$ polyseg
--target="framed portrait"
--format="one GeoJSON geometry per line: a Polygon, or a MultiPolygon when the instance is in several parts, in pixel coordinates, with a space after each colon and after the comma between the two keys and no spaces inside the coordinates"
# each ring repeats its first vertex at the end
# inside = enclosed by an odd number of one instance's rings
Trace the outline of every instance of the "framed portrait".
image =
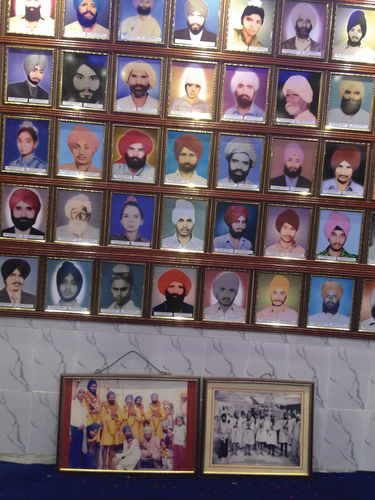
{"type": "Polygon", "coordinates": [[[314,382],[306,381],[251,379],[232,379],[204,378],[204,425],[202,474],[211,474],[293,476],[309,477],[312,473],[312,444],[313,420],[314,382]]]}
{"type": "Polygon", "coordinates": [[[119,21],[118,40],[127,42],[163,43],[166,25],[166,16],[167,2],[155,2],[151,0],[148,5],[141,4],[140,0],[134,0],[131,2],[125,0],[121,0],[119,10],[119,21]]]}
{"type": "Polygon", "coordinates": [[[205,294],[204,301],[203,320],[216,321],[221,321],[235,323],[245,323],[247,315],[249,280],[249,271],[205,269],[205,294]]]}
{"type": "Polygon", "coordinates": [[[254,255],[256,244],[259,209],[259,204],[254,204],[235,202],[215,201],[215,226],[212,252],[216,253],[246,255],[254,255]]]}
{"type": "Polygon", "coordinates": [[[322,73],[313,71],[299,71],[278,69],[277,92],[275,107],[274,124],[293,125],[312,127],[316,127],[319,122],[320,116],[320,99],[322,80],[322,73]]]}
{"type": "Polygon", "coordinates": [[[359,211],[334,210],[321,208],[319,216],[319,225],[315,260],[339,262],[358,263],[360,254],[363,216],[363,212],[359,211]]]}
{"type": "Polygon", "coordinates": [[[283,12],[280,36],[280,40],[279,55],[297,56],[313,58],[323,58],[325,51],[325,36],[328,28],[329,14],[328,3],[303,2],[292,0],[285,0],[283,8],[283,12]]]}
{"type": "Polygon", "coordinates": [[[48,258],[47,263],[45,303],[45,312],[66,312],[84,314],[90,314],[91,293],[92,285],[92,261],[86,260],[66,260],[62,259],[48,258]]]}
{"type": "Polygon", "coordinates": [[[70,52],[61,51],[61,66],[60,107],[67,108],[101,111],[105,111],[107,104],[107,94],[108,54],[102,53],[70,52]]]}
{"type": "Polygon", "coordinates": [[[105,143],[105,125],[100,123],[84,122],[74,122],[59,120],[58,125],[58,142],[57,175],[62,176],[75,177],[81,179],[89,178],[92,179],[98,179],[103,178],[103,173],[105,161],[103,147],[105,143]]]}
{"type": "Polygon", "coordinates": [[[196,296],[197,278],[198,268],[178,267],[154,266],[153,274],[152,295],[151,317],[158,318],[181,319],[193,320],[195,315],[197,298],[196,296]]]}
{"type": "Polygon", "coordinates": [[[245,0],[229,0],[228,13],[226,24],[226,50],[233,51],[246,51],[263,54],[271,54],[272,49],[274,26],[275,4],[275,0],[262,0],[260,8],[258,2],[254,1],[248,2],[245,0]]]}
{"type": "Polygon", "coordinates": [[[111,11],[112,2],[104,2],[101,0],[92,0],[84,4],[79,0],[64,0],[63,37],[70,38],[82,38],[104,40],[110,40],[110,35],[111,11]]]}
{"type": "Polygon", "coordinates": [[[257,283],[257,293],[255,315],[255,324],[268,324],[274,326],[298,326],[299,313],[301,308],[301,297],[302,275],[294,274],[281,274],[258,272],[257,283]]]}
{"type": "Polygon", "coordinates": [[[344,74],[335,74],[330,74],[328,110],[327,121],[326,128],[358,130],[363,132],[370,131],[372,124],[373,100],[374,78],[369,76],[344,74]]]}
{"type": "Polygon", "coordinates": [[[49,164],[49,152],[51,137],[51,119],[43,119],[31,116],[26,118],[24,117],[16,117],[6,116],[3,118],[2,171],[8,173],[20,173],[42,175],[47,175],[49,164]]]}
{"type": "Polygon", "coordinates": [[[374,265],[375,265],[375,213],[371,213],[370,229],[370,233],[368,243],[367,242],[368,249],[367,264],[374,265]]]}
{"type": "Polygon", "coordinates": [[[340,4],[336,4],[335,18],[334,23],[334,33],[332,55],[332,60],[341,60],[350,63],[354,62],[367,63],[375,63],[375,43],[370,35],[371,29],[375,23],[375,9],[364,8],[364,4],[360,6],[340,4]]]}
{"type": "Polygon", "coordinates": [[[251,122],[265,123],[267,114],[267,101],[270,73],[270,68],[263,67],[241,66],[231,66],[224,64],[224,84],[221,99],[221,120],[230,121],[237,121],[241,120],[251,122]]]}
{"type": "Polygon", "coordinates": [[[29,257],[9,255],[0,255],[0,272],[4,286],[0,291],[0,309],[22,309],[35,310],[38,293],[38,257],[29,257]]]}
{"type": "Polygon", "coordinates": [[[57,468],[59,472],[71,472],[79,470],[89,473],[107,472],[150,474],[166,474],[176,472],[183,474],[192,474],[197,472],[198,417],[199,411],[199,377],[130,375],[95,375],[93,379],[86,375],[65,375],[61,375],[57,468]],[[83,429],[76,425],[78,414],[84,420],[83,429]],[[87,449],[82,452],[82,440],[87,440],[87,449]]]}
{"type": "Polygon", "coordinates": [[[78,191],[67,189],[57,188],[56,194],[55,217],[56,224],[55,229],[55,242],[66,243],[72,243],[86,245],[98,245],[100,232],[102,213],[102,193],[97,191],[78,191]]]}
{"type": "Polygon", "coordinates": [[[375,318],[374,320],[375,312],[375,282],[370,280],[364,279],[362,286],[361,308],[358,331],[371,332],[375,332],[375,318]]]}
{"type": "Polygon", "coordinates": [[[359,143],[346,143],[342,142],[326,141],[324,147],[324,159],[321,190],[321,195],[334,196],[344,196],[356,198],[362,198],[365,196],[366,176],[369,154],[369,144],[359,143]]]}
{"type": "Polygon", "coordinates": [[[173,5],[173,22],[171,34],[171,45],[180,47],[212,49],[218,49],[221,38],[221,22],[222,0],[200,0],[198,5],[191,0],[174,0],[173,5]]]}
{"type": "Polygon", "coordinates": [[[119,56],[118,54],[116,64],[116,85],[114,105],[114,111],[125,113],[140,113],[154,115],[161,115],[163,79],[163,59],[144,57],[140,60],[138,56],[119,56]]]}
{"type": "Polygon", "coordinates": [[[7,32],[11,34],[19,34],[35,36],[42,36],[55,37],[56,4],[56,0],[51,0],[48,2],[44,2],[41,0],[35,0],[31,6],[26,0],[10,0],[8,5],[9,5],[7,21],[7,32]]]}
{"type": "Polygon", "coordinates": [[[271,143],[270,154],[269,191],[282,192],[297,194],[311,194],[314,177],[314,168],[317,162],[318,140],[310,139],[289,138],[279,137],[271,137],[271,143]]]}
{"type": "Polygon", "coordinates": [[[325,328],[343,330],[350,330],[350,323],[352,311],[352,304],[354,288],[354,280],[352,279],[323,276],[316,276],[312,275],[310,282],[309,308],[308,312],[307,327],[316,328],[325,328]]]}
{"type": "Polygon", "coordinates": [[[45,242],[46,237],[48,214],[48,188],[43,188],[21,185],[2,184],[1,225],[1,234],[2,238],[18,239],[23,240],[45,242]]]}
{"type": "Polygon", "coordinates": [[[4,79],[5,86],[4,91],[4,103],[38,106],[52,106],[52,90],[54,69],[53,50],[48,49],[28,48],[14,46],[6,48],[6,76],[4,79]]]}
{"type": "Polygon", "coordinates": [[[106,261],[101,263],[100,284],[101,282],[99,305],[100,303],[99,312],[100,314],[142,317],[144,289],[145,268],[145,264],[140,264],[117,262],[110,262],[106,261]]]}
{"type": "Polygon", "coordinates": [[[266,237],[264,247],[264,256],[269,257],[296,259],[306,259],[306,255],[308,251],[308,246],[310,231],[310,223],[312,212],[312,207],[302,207],[279,205],[269,205],[268,208],[266,230],[266,237]]]}
{"type": "Polygon", "coordinates": [[[112,193],[111,198],[111,215],[109,227],[109,245],[118,245],[124,247],[132,247],[151,248],[152,242],[153,229],[155,220],[155,196],[145,195],[141,196],[137,194],[112,193]]]}
{"type": "Polygon", "coordinates": [[[168,94],[168,116],[173,117],[179,117],[206,120],[213,120],[216,103],[216,88],[217,68],[217,64],[193,61],[189,62],[185,61],[171,59],[170,66],[168,94]]]}
{"type": "Polygon", "coordinates": [[[216,164],[218,165],[216,188],[259,191],[261,180],[261,174],[263,167],[265,147],[266,140],[264,136],[255,136],[232,134],[234,135],[225,134],[220,132],[218,138],[216,164]]]}
{"type": "Polygon", "coordinates": [[[165,141],[164,176],[164,184],[168,184],[191,187],[207,187],[209,175],[209,165],[211,165],[212,159],[211,142],[212,144],[212,132],[194,132],[183,130],[175,130],[167,129],[165,141]]]}
{"type": "Polygon", "coordinates": [[[163,202],[163,223],[161,237],[161,249],[178,251],[203,252],[205,239],[207,231],[207,200],[196,198],[174,198],[165,196],[163,202]]]}

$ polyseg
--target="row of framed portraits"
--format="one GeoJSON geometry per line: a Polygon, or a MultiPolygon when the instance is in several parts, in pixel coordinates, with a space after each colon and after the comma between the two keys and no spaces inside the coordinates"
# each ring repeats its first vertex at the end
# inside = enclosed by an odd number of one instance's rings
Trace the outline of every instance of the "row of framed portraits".
{"type": "Polygon", "coordinates": [[[166,58],[140,57],[136,55],[78,52],[50,49],[37,49],[33,47],[5,46],[6,67],[3,102],[9,104],[43,106],[55,106],[64,109],[77,109],[87,111],[106,111],[199,120],[297,126],[370,132],[373,125],[373,109],[374,77],[370,75],[291,69],[276,67],[244,65],[166,58]],[[61,71],[54,70],[56,64],[61,71]],[[328,95],[327,105],[323,102],[328,95]]]}
{"type": "Polygon", "coordinates": [[[310,476],[312,472],[312,447],[314,382],[289,380],[203,378],[203,397],[200,401],[201,378],[166,375],[160,376],[65,375],[61,375],[57,457],[57,471],[66,473],[82,471],[87,472],[159,474],[218,474],[310,476]],[[200,409],[204,417],[200,421],[200,409]]]}
{"type": "Polygon", "coordinates": [[[358,279],[317,275],[304,275],[296,273],[284,273],[180,266],[154,265],[136,262],[50,258],[7,255],[0,255],[0,270],[5,287],[0,291],[0,309],[39,310],[44,312],[85,314],[105,317],[169,319],[174,320],[189,320],[237,324],[268,325],[275,329],[279,327],[325,329],[344,331],[375,332],[375,280],[358,279]]]}

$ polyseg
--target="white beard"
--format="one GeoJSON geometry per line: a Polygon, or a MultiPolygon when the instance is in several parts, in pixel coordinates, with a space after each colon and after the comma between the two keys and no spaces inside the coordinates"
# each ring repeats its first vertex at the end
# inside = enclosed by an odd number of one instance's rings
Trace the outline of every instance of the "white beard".
{"type": "Polygon", "coordinates": [[[84,235],[87,230],[89,224],[85,221],[78,220],[74,220],[70,219],[69,224],[70,229],[72,230],[73,234],[74,235],[80,238],[84,235]]]}

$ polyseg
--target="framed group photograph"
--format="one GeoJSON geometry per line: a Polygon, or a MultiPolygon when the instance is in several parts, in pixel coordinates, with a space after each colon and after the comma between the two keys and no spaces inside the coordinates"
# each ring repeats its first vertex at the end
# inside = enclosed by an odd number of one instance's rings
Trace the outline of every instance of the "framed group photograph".
{"type": "MultiPolygon", "coordinates": [[[[55,28],[56,10],[57,4],[56,0],[50,0],[47,2],[40,0],[29,1],[9,0],[8,5],[7,32],[10,34],[19,34],[33,36],[38,36],[55,37],[55,28]]],[[[3,14],[6,7],[4,3],[3,8],[3,14]]]]}
{"type": "Polygon", "coordinates": [[[0,255],[0,272],[4,286],[0,291],[0,308],[24,309],[35,310],[36,306],[36,298],[38,294],[38,257],[6,255],[0,255]]]}
{"type": "Polygon", "coordinates": [[[167,2],[134,0],[131,2],[124,0],[120,0],[118,27],[118,40],[121,41],[142,43],[163,43],[165,31],[167,2]]]}
{"type": "Polygon", "coordinates": [[[58,472],[88,472],[158,474],[168,473],[193,474],[197,472],[198,449],[199,377],[130,375],[65,375],[61,375],[57,466],[58,472]]]}
{"type": "Polygon", "coordinates": [[[358,330],[363,331],[374,332],[375,330],[375,282],[370,280],[363,280],[362,292],[361,303],[361,310],[359,320],[359,326],[358,330]]]}
{"type": "Polygon", "coordinates": [[[250,379],[232,379],[204,378],[204,428],[202,473],[206,475],[211,474],[293,476],[310,477],[312,473],[312,449],[314,382],[309,381],[250,379]]]}
{"type": "Polygon", "coordinates": [[[110,36],[111,10],[112,2],[105,2],[102,0],[89,0],[83,2],[80,0],[64,0],[63,36],[67,38],[82,38],[102,40],[109,40],[110,36]]]}

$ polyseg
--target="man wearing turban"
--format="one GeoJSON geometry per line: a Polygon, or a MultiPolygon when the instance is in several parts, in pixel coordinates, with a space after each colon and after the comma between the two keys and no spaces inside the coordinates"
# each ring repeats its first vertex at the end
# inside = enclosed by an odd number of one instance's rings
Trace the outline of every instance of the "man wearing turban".
{"type": "Polygon", "coordinates": [[[326,249],[318,253],[317,256],[318,260],[324,260],[324,256],[329,258],[325,260],[340,260],[343,261],[347,260],[353,262],[357,262],[358,258],[358,255],[352,254],[345,250],[344,245],[350,232],[351,224],[349,217],[344,213],[336,211],[332,211],[329,215],[328,219],[324,225],[323,232],[329,243],[326,249]],[[323,259],[319,258],[323,256],[323,259]]]}
{"type": "Polygon", "coordinates": [[[174,39],[175,43],[182,43],[186,44],[188,43],[194,46],[209,46],[213,47],[216,46],[217,34],[214,33],[205,29],[205,23],[209,13],[208,4],[203,0],[188,0],[185,5],[185,10],[187,18],[187,28],[180,29],[174,31],[174,39]]]}
{"type": "Polygon", "coordinates": [[[27,98],[29,102],[42,102],[49,105],[50,97],[50,93],[39,86],[48,64],[46,55],[42,54],[31,54],[26,57],[23,63],[23,68],[27,78],[24,82],[10,83],[7,87],[7,97],[8,101],[12,98],[27,98]]]}
{"type": "Polygon", "coordinates": [[[99,239],[99,229],[92,226],[89,222],[91,218],[92,209],[92,205],[89,197],[82,193],[74,196],[67,201],[64,208],[65,215],[69,221],[69,224],[57,227],[56,232],[56,241],[91,241],[95,244],[97,244],[99,239]]]}
{"type": "MultiPolygon", "coordinates": [[[[87,428],[91,425],[97,425],[100,429],[101,405],[100,398],[98,392],[98,385],[96,380],[90,379],[87,385],[87,390],[85,396],[85,402],[87,414],[87,428]]],[[[89,435],[91,431],[87,430],[87,441],[88,453],[95,454],[95,449],[96,443],[100,443],[100,432],[96,432],[92,437],[89,435]]]]}
{"type": "Polygon", "coordinates": [[[29,239],[34,239],[43,240],[45,233],[33,227],[36,221],[41,208],[41,203],[39,197],[32,189],[21,188],[14,190],[9,199],[9,207],[12,221],[15,226],[2,230],[2,236],[9,237],[21,237],[29,239]]]}
{"type": "Polygon", "coordinates": [[[123,425],[122,431],[125,437],[123,444],[123,450],[121,453],[117,453],[115,458],[113,460],[113,466],[118,470],[134,470],[137,464],[141,458],[141,454],[140,443],[138,439],[133,436],[131,428],[129,425],[123,425]]]}
{"type": "Polygon", "coordinates": [[[317,22],[316,15],[311,5],[307,3],[298,3],[292,13],[292,21],[296,36],[282,42],[281,47],[283,53],[311,56],[312,55],[322,55],[322,45],[310,38],[310,33],[315,27],[317,22]]]}
{"type": "MultiPolygon", "coordinates": [[[[95,33],[96,34],[105,35],[104,37],[98,36],[97,38],[108,38],[109,30],[96,22],[98,14],[102,11],[105,0],[73,0],[73,5],[77,15],[77,21],[76,21],[65,26],[65,36],[88,36],[91,38],[96,38],[95,33]]],[[[109,1],[107,7],[109,10],[109,1]]]]}
{"type": "Polygon", "coordinates": [[[181,312],[187,317],[192,317],[193,315],[194,307],[184,301],[191,291],[192,285],[190,278],[182,271],[178,269],[171,269],[160,276],[157,283],[157,287],[160,293],[166,297],[166,300],[162,303],[152,308],[152,316],[162,316],[169,312],[168,316],[178,316],[181,312]]]}
{"type": "Polygon", "coordinates": [[[367,23],[364,10],[355,10],[350,14],[346,28],[348,39],[343,43],[334,47],[334,56],[337,58],[353,61],[374,63],[375,56],[375,52],[362,43],[363,39],[366,35],[367,31],[367,23]]]}
{"type": "Polygon", "coordinates": [[[153,430],[153,435],[157,436],[161,439],[163,439],[164,435],[162,427],[162,422],[165,418],[165,411],[161,401],[158,400],[158,394],[154,393],[151,396],[151,401],[145,413],[145,419],[150,421],[150,426],[153,430]]]}
{"type": "Polygon", "coordinates": [[[299,258],[306,259],[306,250],[295,242],[294,238],[299,228],[300,222],[298,214],[293,209],[287,209],[280,213],[276,219],[275,226],[277,231],[280,235],[280,239],[279,242],[270,246],[265,249],[265,255],[270,256],[299,258]]]}
{"type": "Polygon", "coordinates": [[[122,136],[118,142],[118,150],[121,157],[114,162],[112,166],[112,178],[118,179],[135,180],[141,180],[145,182],[153,182],[155,178],[155,168],[146,163],[147,157],[154,149],[154,144],[150,136],[138,130],[134,129],[128,131],[122,136]]]}
{"type": "Polygon", "coordinates": [[[231,80],[231,92],[233,93],[237,103],[235,107],[229,109],[224,112],[224,118],[240,120],[255,120],[260,121],[264,120],[264,111],[257,107],[253,102],[257,91],[259,87],[259,79],[256,73],[252,71],[236,71],[231,80]]]}
{"type": "MultiPolygon", "coordinates": [[[[55,20],[41,13],[43,0],[34,0],[31,2],[28,0],[24,0],[25,12],[21,14],[11,17],[9,21],[9,33],[18,33],[30,35],[34,35],[55,36],[55,20]]],[[[47,8],[49,7],[48,2],[45,2],[47,8]]],[[[21,2],[19,2],[20,6],[21,2]]]]}
{"type": "Polygon", "coordinates": [[[331,179],[323,181],[322,186],[322,194],[345,195],[363,196],[364,188],[352,180],[353,172],[359,167],[361,160],[361,154],[357,147],[347,146],[338,149],[333,153],[330,164],[335,177],[331,179]]]}
{"type": "Polygon", "coordinates": [[[89,128],[81,125],[75,125],[72,129],[68,136],[67,144],[74,158],[74,162],[57,166],[60,174],[66,171],[73,171],[79,174],[82,173],[92,173],[97,175],[101,175],[101,170],[93,165],[92,159],[99,147],[99,139],[89,128]]]}
{"type": "Polygon", "coordinates": [[[339,312],[340,302],[343,295],[343,287],[339,282],[330,280],[324,282],[321,287],[321,295],[323,300],[322,307],[322,312],[308,316],[308,326],[323,326],[340,325],[341,327],[349,329],[350,317],[343,315],[339,312]]]}
{"type": "Polygon", "coordinates": [[[362,102],[365,95],[365,85],[359,77],[351,76],[344,77],[342,76],[338,88],[338,92],[341,99],[341,104],[340,108],[330,109],[328,115],[328,124],[345,125],[353,126],[365,130],[369,130],[370,117],[370,113],[361,108],[362,102]]]}
{"type": "Polygon", "coordinates": [[[150,427],[144,427],[144,437],[141,443],[141,453],[142,459],[153,459],[155,467],[160,470],[162,463],[162,458],[160,452],[161,447],[160,446],[160,437],[153,435],[153,429],[150,427]]]}
{"type": "Polygon", "coordinates": [[[301,175],[304,161],[304,154],[302,149],[298,143],[292,141],[287,144],[284,153],[284,174],[273,178],[270,181],[270,189],[277,189],[280,187],[287,187],[289,191],[300,191],[309,192],[311,187],[311,181],[301,175]]]}
{"type": "Polygon", "coordinates": [[[46,162],[36,157],[34,151],[38,145],[38,130],[31,121],[25,119],[21,124],[17,133],[17,145],[20,155],[17,159],[10,162],[9,166],[17,167],[17,170],[29,172],[34,172],[37,168],[39,171],[46,170],[46,162]]]}
{"type": "MultiPolygon", "coordinates": [[[[269,294],[271,302],[271,305],[257,313],[256,320],[257,323],[280,323],[284,325],[297,325],[298,321],[298,312],[290,308],[285,305],[290,287],[290,282],[285,276],[275,275],[269,285],[269,294]]],[[[262,291],[258,290],[258,294],[262,291]]]]}
{"type": "Polygon", "coordinates": [[[5,286],[0,292],[0,304],[6,304],[6,307],[23,307],[23,305],[30,305],[35,306],[35,295],[23,291],[22,288],[25,280],[28,276],[31,270],[29,263],[22,259],[12,258],[4,261],[1,267],[1,273],[5,286]]]}
{"type": "Polygon", "coordinates": [[[186,249],[192,251],[203,251],[203,240],[196,238],[193,234],[193,230],[195,222],[195,208],[192,202],[185,200],[176,200],[175,207],[172,212],[172,224],[176,227],[176,232],[173,236],[167,237],[162,239],[162,248],[175,249],[173,250],[186,249]]]}
{"type": "Polygon", "coordinates": [[[201,115],[207,115],[211,116],[211,112],[210,105],[205,101],[198,97],[201,89],[204,76],[202,68],[191,68],[186,74],[184,82],[186,95],[179,98],[174,99],[171,104],[170,111],[171,114],[180,114],[182,111],[184,115],[187,113],[197,113],[201,115]]]}
{"type": "Polygon", "coordinates": [[[293,116],[295,121],[316,125],[317,121],[316,117],[310,112],[310,106],[313,100],[313,90],[308,80],[302,75],[295,74],[288,78],[283,87],[282,91],[286,99],[285,109],[289,115],[293,116]]]}
{"type": "Polygon", "coordinates": [[[239,289],[239,279],[236,273],[231,272],[227,272],[219,275],[214,282],[212,286],[212,292],[217,300],[217,302],[210,306],[204,309],[204,319],[238,322],[245,322],[246,309],[239,306],[234,303],[239,289]]]}
{"type": "Polygon", "coordinates": [[[197,174],[196,169],[198,163],[203,156],[204,148],[202,141],[196,136],[192,134],[182,134],[174,141],[174,155],[178,163],[178,168],[175,173],[167,174],[165,177],[166,181],[171,180],[179,183],[183,182],[190,185],[200,185],[207,186],[207,179],[197,174]]]}
{"type": "MultiPolygon", "coordinates": [[[[375,289],[373,289],[371,293],[369,303],[370,303],[371,311],[371,317],[361,322],[360,325],[359,329],[361,330],[370,331],[374,331],[375,329],[375,289]]],[[[364,301],[365,297],[364,295],[363,299],[364,301]]],[[[362,308],[363,310],[363,306],[362,304],[362,308]]]]}
{"type": "Polygon", "coordinates": [[[263,44],[258,40],[257,34],[264,21],[265,14],[261,0],[250,0],[244,10],[241,16],[241,22],[242,28],[235,28],[233,29],[231,45],[238,45],[246,47],[248,51],[258,47],[263,47],[263,44]]]}
{"type": "Polygon", "coordinates": [[[121,39],[139,40],[152,41],[149,39],[159,39],[161,42],[161,29],[159,24],[156,19],[151,16],[151,11],[154,6],[154,0],[133,0],[133,4],[139,15],[127,18],[120,23],[120,28],[119,30],[121,39]]]}
{"type": "Polygon", "coordinates": [[[229,232],[223,235],[214,238],[214,252],[221,252],[228,253],[228,249],[233,253],[253,254],[252,249],[253,247],[251,242],[243,236],[245,233],[249,215],[247,207],[240,205],[231,205],[226,210],[224,214],[224,220],[229,229],[229,232]]]}
{"type": "Polygon", "coordinates": [[[125,65],[122,70],[122,79],[129,87],[130,94],[116,100],[116,110],[138,111],[140,109],[144,112],[154,114],[158,113],[159,105],[159,101],[148,94],[148,90],[153,89],[157,84],[157,76],[151,65],[147,62],[140,60],[133,60],[125,65]]]}
{"type": "Polygon", "coordinates": [[[103,427],[100,444],[103,448],[102,452],[103,462],[103,469],[113,469],[112,463],[113,453],[113,449],[120,444],[119,430],[121,423],[121,411],[116,399],[115,392],[109,391],[106,396],[107,401],[102,403],[101,420],[103,427]],[[107,463],[107,457],[109,451],[108,466],[107,463]]]}
{"type": "Polygon", "coordinates": [[[229,142],[225,147],[224,152],[224,157],[228,164],[228,177],[218,180],[219,185],[227,185],[240,184],[241,186],[254,186],[256,185],[247,178],[251,169],[256,165],[258,158],[254,147],[251,141],[245,137],[236,137],[229,142]]]}

